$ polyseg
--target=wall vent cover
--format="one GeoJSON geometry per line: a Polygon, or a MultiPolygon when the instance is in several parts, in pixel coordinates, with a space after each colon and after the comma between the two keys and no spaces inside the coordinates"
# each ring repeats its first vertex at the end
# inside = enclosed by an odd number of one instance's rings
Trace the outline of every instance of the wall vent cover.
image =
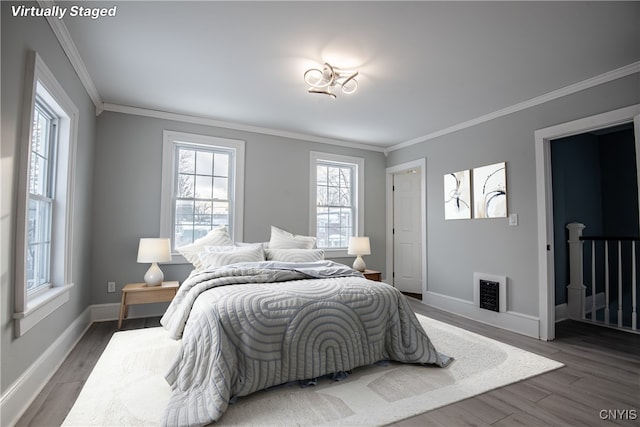
{"type": "Polygon", "coordinates": [[[473,302],[475,307],[489,310],[497,312],[504,313],[508,311],[507,303],[508,297],[507,277],[505,276],[474,272],[473,275],[473,302]],[[488,288],[482,291],[482,298],[481,295],[481,288],[488,288]]]}
{"type": "Polygon", "coordinates": [[[500,299],[499,282],[484,280],[481,279],[479,282],[479,290],[480,308],[498,312],[500,311],[500,305],[499,303],[500,299]]]}

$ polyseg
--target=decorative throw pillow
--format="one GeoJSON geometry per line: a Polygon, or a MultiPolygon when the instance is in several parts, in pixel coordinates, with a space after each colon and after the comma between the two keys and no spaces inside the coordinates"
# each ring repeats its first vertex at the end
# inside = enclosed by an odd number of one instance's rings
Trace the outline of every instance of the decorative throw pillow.
{"type": "Polygon", "coordinates": [[[324,260],[324,250],[320,249],[265,249],[267,261],[294,262],[300,263],[313,262],[324,260]]]}
{"type": "Polygon", "coordinates": [[[258,262],[265,261],[264,252],[261,246],[253,246],[255,247],[241,248],[237,247],[230,251],[208,252],[201,252],[199,256],[201,265],[203,269],[220,267],[231,264],[243,262],[258,262]]]}
{"type": "Polygon", "coordinates": [[[268,248],[273,249],[313,249],[316,245],[316,238],[311,236],[307,236],[295,235],[287,231],[271,225],[271,237],[269,243],[268,248]]]}
{"type": "Polygon", "coordinates": [[[199,254],[204,251],[206,246],[228,246],[233,247],[233,241],[231,240],[226,227],[224,226],[219,226],[219,227],[212,229],[208,234],[188,245],[182,246],[175,249],[181,254],[197,269],[200,269],[202,266],[200,262],[199,254]]]}

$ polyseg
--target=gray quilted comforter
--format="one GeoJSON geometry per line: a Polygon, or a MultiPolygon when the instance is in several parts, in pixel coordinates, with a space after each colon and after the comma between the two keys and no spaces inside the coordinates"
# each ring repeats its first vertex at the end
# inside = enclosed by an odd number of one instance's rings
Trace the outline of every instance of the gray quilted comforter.
{"type": "Polygon", "coordinates": [[[330,261],[305,264],[269,262],[243,263],[191,274],[181,286],[161,321],[174,339],[183,339],[180,350],[166,377],[173,391],[163,418],[163,424],[173,426],[196,426],[209,424],[222,416],[232,398],[247,395],[255,391],[291,381],[309,379],[332,373],[341,372],[387,359],[401,362],[444,365],[447,358],[438,354],[403,296],[394,288],[384,283],[369,281],[350,268],[330,261]]]}

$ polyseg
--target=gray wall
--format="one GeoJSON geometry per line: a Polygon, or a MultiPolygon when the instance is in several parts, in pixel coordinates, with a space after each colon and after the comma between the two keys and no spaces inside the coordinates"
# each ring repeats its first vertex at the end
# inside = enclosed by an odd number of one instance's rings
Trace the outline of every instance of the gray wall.
{"type": "Polygon", "coordinates": [[[2,92],[1,118],[2,126],[2,167],[1,258],[0,305],[1,375],[0,388],[3,394],[70,325],[90,305],[91,295],[90,261],[92,172],[93,168],[95,124],[95,108],[44,18],[13,18],[10,9],[11,3],[2,2],[1,52],[2,58],[1,80],[2,92]],[[17,180],[16,170],[20,153],[24,78],[27,54],[28,50],[36,50],[80,111],[78,138],[73,251],[73,277],[75,285],[71,290],[70,301],[19,338],[14,338],[12,321],[14,294],[15,237],[17,180]]]}
{"type": "MultiPolygon", "coordinates": [[[[278,137],[261,134],[113,112],[103,112],[98,118],[95,168],[92,278],[92,303],[118,303],[121,289],[126,283],[141,281],[148,265],[136,263],[138,238],[158,235],[160,222],[161,170],[163,130],[169,130],[245,140],[245,155],[244,242],[269,241],[271,224],[297,234],[309,235],[309,173],[310,151],[321,151],[365,158],[365,234],[371,237],[372,255],[366,257],[367,266],[384,271],[385,257],[385,158],[383,153],[278,137]],[[116,281],[117,293],[106,293],[108,281],[116,281]]],[[[166,280],[184,280],[191,269],[190,265],[162,265],[166,280]]],[[[353,261],[353,257],[336,260],[350,265],[353,261]]]]}
{"type": "Polygon", "coordinates": [[[421,158],[427,158],[427,193],[428,249],[427,262],[429,291],[469,301],[473,300],[472,278],[474,271],[508,276],[508,310],[538,317],[538,281],[536,184],[534,134],[535,130],[631,105],[640,103],[640,74],[630,76],[446,135],[389,153],[387,167],[421,158]],[[506,160],[507,166],[508,212],[519,214],[519,227],[510,227],[506,219],[444,221],[443,174],[506,160]]]}

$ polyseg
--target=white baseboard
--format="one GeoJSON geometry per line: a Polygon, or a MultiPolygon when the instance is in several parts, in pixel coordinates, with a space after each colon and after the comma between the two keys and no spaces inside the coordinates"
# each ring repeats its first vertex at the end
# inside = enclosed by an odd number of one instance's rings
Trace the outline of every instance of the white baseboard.
{"type": "Polygon", "coordinates": [[[430,306],[456,314],[469,319],[538,339],[540,339],[539,322],[539,318],[511,311],[503,312],[495,312],[488,310],[481,309],[471,301],[460,299],[432,292],[427,292],[423,297],[423,303],[430,306]]]}
{"type": "MultiPolygon", "coordinates": [[[[568,311],[568,307],[567,303],[555,305],[555,322],[557,322],[569,319],[568,311]]],[[[596,311],[606,307],[605,300],[605,293],[596,293],[596,311]]],[[[585,296],[585,314],[591,313],[592,309],[592,304],[593,296],[585,296]]]]}
{"type": "MultiPolygon", "coordinates": [[[[595,302],[596,310],[598,310],[602,309],[606,307],[605,294],[606,293],[602,292],[596,294],[595,302]]],[[[591,313],[593,307],[592,306],[593,296],[591,295],[585,297],[585,314],[590,313],[591,313]]]]}
{"type": "Polygon", "coordinates": [[[120,303],[112,303],[108,304],[91,305],[91,316],[92,322],[96,322],[117,320],[119,316],[120,303]]]}
{"type": "Polygon", "coordinates": [[[0,426],[11,426],[15,424],[51,378],[84,334],[91,324],[91,307],[87,307],[69,326],[44,352],[3,394],[0,398],[0,426]]]}
{"type": "Polygon", "coordinates": [[[566,320],[569,318],[568,315],[568,307],[567,303],[563,303],[555,306],[555,321],[556,323],[560,321],[566,320]]]}
{"type": "MultiPolygon", "coordinates": [[[[169,303],[151,303],[149,304],[135,305],[129,306],[128,319],[152,317],[157,316],[162,316],[166,310],[169,303]]],[[[117,320],[119,317],[120,303],[109,303],[107,304],[100,304],[91,306],[92,312],[92,321],[96,322],[117,320]]]]}

